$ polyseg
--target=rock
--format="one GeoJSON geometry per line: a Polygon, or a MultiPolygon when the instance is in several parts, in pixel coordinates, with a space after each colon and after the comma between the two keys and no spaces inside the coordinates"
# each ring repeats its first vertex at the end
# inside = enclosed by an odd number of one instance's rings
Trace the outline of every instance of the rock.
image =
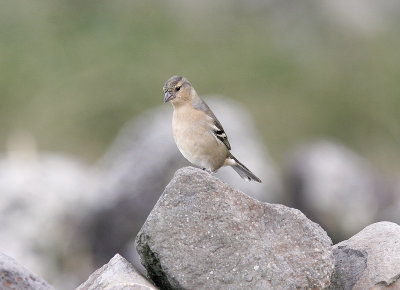
{"type": "Polygon", "coordinates": [[[381,289],[385,288],[396,289],[400,289],[400,226],[394,223],[388,222],[379,222],[366,227],[357,234],[349,239],[338,244],[333,247],[333,253],[335,261],[335,271],[332,277],[330,289],[381,289]]]}
{"type": "Polygon", "coordinates": [[[97,270],[89,277],[87,281],[80,285],[76,290],[89,290],[102,289],[117,290],[121,289],[144,290],[154,290],[158,289],[155,287],[145,278],[127,261],[123,257],[117,254],[109,261],[110,262],[97,270]]]}
{"type": "Polygon", "coordinates": [[[322,226],[334,240],[340,241],[353,235],[366,226],[376,221],[378,212],[393,200],[389,188],[383,183],[367,161],[342,145],[329,141],[323,140],[301,146],[294,151],[286,169],[287,180],[290,205],[301,210],[308,217],[322,226]]]}
{"type": "MultiPolygon", "coordinates": [[[[76,225],[81,223],[85,209],[90,203],[92,190],[100,179],[90,168],[80,160],[67,155],[31,150],[21,150],[22,145],[14,146],[10,153],[0,156],[0,199],[4,202],[0,202],[0,249],[33,271],[47,280],[58,289],[71,289],[76,286],[78,282],[92,272],[91,261],[87,254],[85,243],[82,239],[83,235],[76,235],[76,225]],[[76,248],[82,246],[81,250],[76,248]]],[[[16,143],[30,143],[20,141],[16,143]]]]}
{"type": "MultiPolygon", "coordinates": [[[[110,259],[115,252],[119,251],[131,261],[135,254],[129,243],[135,237],[166,186],[176,170],[181,167],[189,164],[183,157],[177,148],[172,135],[172,107],[168,104],[164,104],[159,108],[153,109],[126,124],[107,153],[102,159],[98,166],[105,174],[103,181],[103,186],[98,193],[100,205],[96,204],[92,211],[88,212],[87,222],[82,230],[83,233],[91,235],[90,242],[94,247],[95,263],[101,265],[110,259]]],[[[248,113],[237,103],[225,98],[217,97],[207,100],[224,125],[232,146],[233,154],[263,180],[262,184],[244,182],[232,168],[223,168],[217,173],[221,178],[256,198],[275,202],[279,200],[281,187],[278,173],[260,140],[254,130],[254,126],[248,113]]],[[[136,269],[140,266],[135,264],[136,269]]]]}
{"type": "Polygon", "coordinates": [[[13,259],[10,257],[0,252],[0,289],[19,289],[30,290],[28,289],[37,290],[42,290],[55,289],[45,281],[37,276],[33,274],[13,259]]]}
{"type": "Polygon", "coordinates": [[[136,240],[138,252],[149,276],[157,286],[163,289],[270,289],[321,288],[329,285],[329,278],[333,270],[333,262],[330,239],[321,227],[307,219],[300,211],[280,205],[259,202],[222,182],[217,178],[199,169],[188,167],[179,170],[167,187],[141,229],[136,240]]]}
{"type": "Polygon", "coordinates": [[[378,220],[382,220],[389,221],[399,224],[400,224],[400,177],[396,175],[396,178],[397,182],[394,182],[393,189],[393,195],[394,197],[392,202],[385,208],[379,211],[378,218],[378,220]]]}

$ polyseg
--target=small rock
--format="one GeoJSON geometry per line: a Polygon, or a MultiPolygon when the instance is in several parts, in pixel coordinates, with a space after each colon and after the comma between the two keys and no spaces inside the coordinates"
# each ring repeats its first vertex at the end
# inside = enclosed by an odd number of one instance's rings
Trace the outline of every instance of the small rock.
{"type": "Polygon", "coordinates": [[[149,276],[157,286],[163,289],[268,289],[321,288],[329,285],[329,279],[333,270],[333,262],[330,239],[322,228],[308,219],[298,210],[275,204],[262,203],[232,188],[207,172],[191,167],[187,167],[177,171],[175,175],[144,224],[136,239],[138,252],[149,276]]]}
{"type": "Polygon", "coordinates": [[[109,262],[109,263],[97,270],[89,277],[87,281],[80,285],[76,290],[91,290],[100,289],[117,290],[121,289],[144,290],[154,290],[158,289],[155,287],[146,279],[126,260],[117,253],[109,262]]]}
{"type": "Polygon", "coordinates": [[[42,290],[55,289],[45,281],[37,276],[33,274],[13,259],[6,255],[0,252],[0,289],[23,289],[30,290],[28,289],[37,290],[42,290]]]}
{"type": "Polygon", "coordinates": [[[394,223],[388,222],[380,222],[368,226],[357,234],[349,239],[338,244],[333,247],[333,253],[335,260],[335,268],[334,275],[332,276],[330,289],[381,289],[385,288],[396,289],[400,289],[400,226],[394,223]]]}

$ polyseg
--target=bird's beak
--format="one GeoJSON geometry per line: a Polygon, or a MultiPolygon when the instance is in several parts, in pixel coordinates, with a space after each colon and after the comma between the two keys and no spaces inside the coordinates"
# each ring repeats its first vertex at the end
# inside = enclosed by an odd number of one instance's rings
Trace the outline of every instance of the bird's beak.
{"type": "Polygon", "coordinates": [[[171,92],[167,91],[166,90],[164,97],[164,103],[165,103],[169,101],[173,98],[173,94],[171,92]]]}

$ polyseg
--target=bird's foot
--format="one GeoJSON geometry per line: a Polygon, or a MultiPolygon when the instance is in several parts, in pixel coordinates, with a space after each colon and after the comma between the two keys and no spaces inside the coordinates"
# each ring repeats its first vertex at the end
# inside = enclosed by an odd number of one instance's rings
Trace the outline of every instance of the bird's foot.
{"type": "Polygon", "coordinates": [[[202,170],[210,174],[217,172],[210,169],[204,168],[202,168],[202,170]]]}

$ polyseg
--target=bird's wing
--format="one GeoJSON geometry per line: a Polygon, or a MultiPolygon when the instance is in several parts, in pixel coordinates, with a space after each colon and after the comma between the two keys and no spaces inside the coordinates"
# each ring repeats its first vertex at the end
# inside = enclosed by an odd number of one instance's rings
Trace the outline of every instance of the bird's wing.
{"type": "Polygon", "coordinates": [[[219,140],[224,143],[228,150],[232,150],[226,134],[221,124],[206,103],[199,97],[193,101],[193,107],[198,110],[205,112],[208,116],[212,118],[213,122],[212,132],[218,140],[219,140]]]}

